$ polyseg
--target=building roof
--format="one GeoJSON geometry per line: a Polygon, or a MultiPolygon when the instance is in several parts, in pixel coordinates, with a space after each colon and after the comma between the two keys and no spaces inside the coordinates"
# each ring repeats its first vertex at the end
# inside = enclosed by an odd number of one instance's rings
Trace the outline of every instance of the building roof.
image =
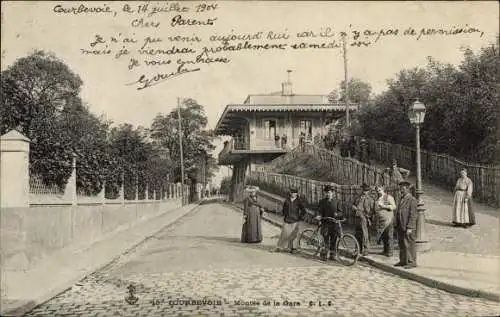
{"type": "Polygon", "coordinates": [[[267,94],[249,95],[243,104],[264,104],[271,105],[294,104],[329,104],[328,95],[308,95],[304,94],[298,95],[284,95],[280,92],[276,92],[278,93],[267,94]]]}
{"type": "MultiPolygon", "coordinates": [[[[261,112],[326,112],[330,113],[337,112],[345,112],[346,108],[345,104],[341,102],[337,102],[335,103],[308,103],[292,104],[288,103],[284,104],[233,104],[227,105],[217,124],[214,132],[217,135],[231,135],[235,127],[241,127],[241,125],[246,123],[246,119],[243,116],[239,115],[240,113],[261,112]]],[[[358,104],[350,103],[349,106],[349,110],[353,111],[357,111],[358,104]]]]}
{"type": "MultiPolygon", "coordinates": [[[[346,105],[342,102],[330,102],[327,95],[301,94],[294,94],[290,76],[292,71],[287,69],[288,76],[288,80],[282,83],[282,91],[266,94],[256,94],[248,95],[243,104],[233,104],[227,105],[217,124],[214,132],[217,135],[231,135],[236,130],[241,129],[241,126],[246,123],[245,117],[237,113],[248,112],[330,112],[346,112],[346,105]]],[[[350,103],[348,109],[357,110],[358,105],[354,103],[350,103]]]]}

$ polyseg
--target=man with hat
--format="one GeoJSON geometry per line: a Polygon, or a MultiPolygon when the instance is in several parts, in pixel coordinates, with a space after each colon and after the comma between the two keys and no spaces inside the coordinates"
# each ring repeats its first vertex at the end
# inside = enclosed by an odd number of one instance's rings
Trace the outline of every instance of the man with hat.
{"type": "Polygon", "coordinates": [[[362,255],[367,255],[369,246],[369,233],[368,228],[371,224],[370,220],[372,216],[374,208],[375,201],[370,195],[370,186],[365,183],[363,183],[361,187],[363,192],[356,202],[352,207],[356,214],[358,220],[356,225],[355,234],[357,240],[359,241],[362,255]]]}
{"type": "Polygon", "coordinates": [[[389,174],[391,178],[395,183],[399,183],[406,180],[410,174],[410,171],[406,169],[399,167],[398,167],[396,159],[392,159],[392,166],[391,168],[387,168],[386,170],[389,174]]]}
{"type": "MultiPolygon", "coordinates": [[[[333,189],[330,185],[326,185],[323,190],[326,197],[320,200],[318,207],[318,216],[315,218],[320,221],[324,217],[329,217],[337,219],[343,219],[343,213],[341,209],[339,201],[334,198],[334,193],[333,189]]],[[[335,246],[339,233],[339,224],[331,221],[326,221],[324,224],[322,233],[326,242],[330,241],[330,245],[328,246],[330,253],[330,259],[337,260],[338,256],[336,253],[335,246]]],[[[323,260],[328,260],[328,255],[327,257],[328,252],[322,254],[323,260]]]]}
{"type": "Polygon", "coordinates": [[[411,195],[410,190],[411,184],[407,181],[403,181],[399,183],[399,185],[402,196],[395,216],[395,228],[397,232],[399,247],[400,250],[399,261],[395,266],[402,266],[408,269],[413,268],[417,266],[416,259],[416,243],[415,236],[417,217],[417,200],[411,195]]]}
{"type": "Polygon", "coordinates": [[[306,210],[304,206],[298,197],[298,191],[294,188],[290,188],[290,197],[286,199],[283,205],[282,212],[284,216],[284,222],[279,240],[275,252],[279,252],[283,249],[288,248],[291,253],[294,253],[296,250],[295,241],[299,232],[299,223],[303,218],[306,212],[306,210]]]}

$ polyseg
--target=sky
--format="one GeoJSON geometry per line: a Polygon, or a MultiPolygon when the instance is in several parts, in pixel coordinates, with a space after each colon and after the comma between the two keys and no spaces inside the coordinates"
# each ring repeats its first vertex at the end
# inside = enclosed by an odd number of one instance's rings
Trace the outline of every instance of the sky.
{"type": "MultiPolygon", "coordinates": [[[[142,65],[128,71],[128,56],[118,59],[111,56],[86,56],[81,54],[81,48],[90,49],[89,43],[99,34],[108,39],[118,33],[141,40],[147,36],[163,38],[162,44],[150,47],[172,47],[166,38],[174,35],[199,36],[203,42],[176,45],[188,47],[198,51],[204,46],[217,44],[208,40],[211,35],[241,34],[260,31],[287,32],[292,36],[288,43],[297,42],[296,33],[311,30],[317,33],[329,26],[337,35],[340,30],[364,30],[399,29],[399,36],[386,36],[367,47],[348,47],[348,74],[371,84],[374,94],[386,89],[386,82],[402,69],[425,65],[428,55],[442,62],[458,64],[462,59],[461,47],[468,47],[476,51],[494,40],[498,32],[499,15],[497,2],[404,2],[262,1],[234,1],[206,2],[210,5],[217,4],[217,9],[199,13],[192,12],[200,2],[191,1],[179,3],[190,8],[189,13],[182,13],[183,18],[203,20],[217,18],[213,25],[197,26],[170,26],[170,21],[177,13],[158,13],[144,20],[160,23],[159,27],[131,27],[131,21],[142,16],[121,11],[126,3],[134,10],[144,2],[88,2],[2,1],[2,51],[1,70],[7,69],[18,58],[28,55],[36,49],[51,51],[83,79],[81,96],[93,113],[105,116],[117,124],[125,122],[149,127],[156,114],[175,110],[177,98],[194,98],[206,109],[210,128],[215,128],[217,121],[227,104],[243,102],[249,94],[269,93],[281,90],[281,82],[286,79],[286,70],[291,68],[294,93],[327,94],[338,86],[345,74],[341,49],[265,51],[247,51],[223,55],[230,59],[230,63],[203,65],[200,71],[181,75],[143,90],[137,90],[134,85],[125,85],[137,80],[142,73],[150,77],[158,73],[174,71],[171,66],[153,68],[142,65]],[[412,27],[418,32],[423,28],[438,28],[449,29],[466,26],[480,30],[474,33],[451,36],[424,36],[418,40],[413,36],[402,36],[403,30],[412,27]],[[92,14],[60,14],[54,12],[54,6],[77,7],[81,4],[88,7],[109,6],[118,15],[92,14]]],[[[176,2],[148,2],[149,10],[153,6],[164,7],[176,2]]],[[[214,154],[217,155],[221,148],[220,143],[214,154]]]]}

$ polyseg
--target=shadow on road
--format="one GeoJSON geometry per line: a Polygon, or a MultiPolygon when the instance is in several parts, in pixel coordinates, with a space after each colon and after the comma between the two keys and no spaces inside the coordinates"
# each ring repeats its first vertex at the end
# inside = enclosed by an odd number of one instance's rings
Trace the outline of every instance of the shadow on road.
{"type": "MultiPolygon", "coordinates": [[[[189,238],[220,242],[241,248],[252,249],[267,252],[271,254],[282,255],[287,255],[315,261],[319,263],[335,265],[342,265],[333,261],[324,262],[320,260],[319,257],[314,257],[313,254],[305,253],[304,251],[300,251],[292,254],[292,253],[286,251],[278,252],[273,252],[276,248],[275,242],[271,244],[255,243],[244,243],[240,242],[240,238],[235,237],[215,236],[189,236],[189,238]]],[[[271,237],[265,237],[266,240],[275,238],[275,236],[271,237]]]]}
{"type": "Polygon", "coordinates": [[[427,223],[440,226],[449,227],[454,227],[452,223],[436,220],[429,219],[425,219],[426,223],[427,223]]]}

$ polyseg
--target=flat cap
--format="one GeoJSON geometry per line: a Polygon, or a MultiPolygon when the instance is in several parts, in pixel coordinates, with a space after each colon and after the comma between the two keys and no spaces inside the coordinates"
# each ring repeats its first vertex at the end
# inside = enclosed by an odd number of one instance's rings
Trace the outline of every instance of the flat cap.
{"type": "Polygon", "coordinates": [[[408,181],[405,180],[398,183],[400,184],[398,185],[403,186],[411,186],[412,184],[408,181]]]}
{"type": "Polygon", "coordinates": [[[323,189],[324,192],[333,191],[333,189],[331,185],[325,185],[323,189]]]}

